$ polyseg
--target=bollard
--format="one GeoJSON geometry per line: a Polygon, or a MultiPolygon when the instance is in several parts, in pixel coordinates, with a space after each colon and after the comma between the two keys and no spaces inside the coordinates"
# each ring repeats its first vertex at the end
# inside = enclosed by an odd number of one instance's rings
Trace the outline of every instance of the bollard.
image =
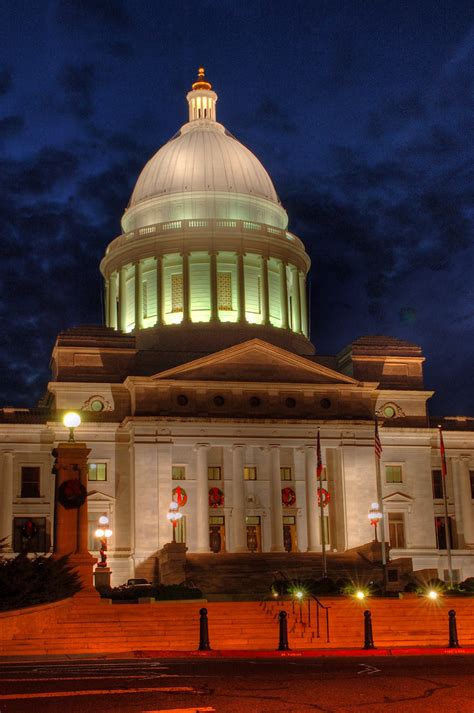
{"type": "Polygon", "coordinates": [[[287,615],[286,611],[280,611],[279,616],[279,642],[278,651],[286,651],[290,650],[288,640],[287,619],[287,615]]]}
{"type": "Polygon", "coordinates": [[[202,607],[200,610],[200,635],[199,646],[198,650],[201,651],[211,650],[209,639],[207,609],[202,607]]]}
{"type": "Polygon", "coordinates": [[[364,649],[374,649],[375,647],[373,637],[371,616],[371,612],[367,609],[364,613],[364,649]]]}
{"type": "Polygon", "coordinates": [[[456,619],[456,614],[455,610],[451,610],[448,612],[449,620],[449,641],[448,648],[459,648],[460,646],[458,639],[456,619]]]}

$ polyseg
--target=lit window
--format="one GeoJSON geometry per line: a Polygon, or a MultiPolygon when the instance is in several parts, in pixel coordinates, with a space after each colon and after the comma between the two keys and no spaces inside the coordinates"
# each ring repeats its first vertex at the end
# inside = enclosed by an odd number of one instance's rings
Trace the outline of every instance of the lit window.
{"type": "Polygon", "coordinates": [[[400,548],[405,548],[405,525],[403,513],[398,513],[388,513],[389,537],[389,541],[390,547],[395,549],[400,548]]]}
{"type": "Polygon", "coordinates": [[[254,466],[247,466],[245,467],[244,468],[244,480],[250,481],[251,480],[256,480],[257,478],[257,468],[254,466]]]}
{"type": "Polygon", "coordinates": [[[284,481],[291,481],[292,479],[292,475],[291,468],[289,467],[282,467],[280,468],[281,480],[284,481]]]}
{"type": "Polygon", "coordinates": [[[171,274],[171,311],[175,313],[176,312],[183,312],[183,278],[182,274],[171,274]]]}
{"type": "Polygon", "coordinates": [[[186,478],[186,471],[185,466],[179,466],[173,465],[172,468],[172,479],[175,480],[185,480],[186,478]]]}
{"type": "Polygon", "coordinates": [[[402,466],[398,465],[386,465],[385,467],[386,483],[402,483],[402,466]]]}
{"type": "Polygon", "coordinates": [[[208,480],[221,480],[221,467],[213,466],[209,467],[208,468],[208,480]]]}
{"type": "Polygon", "coordinates": [[[142,307],[143,317],[146,318],[148,317],[148,286],[146,281],[144,281],[142,285],[142,307]]]}
{"type": "Polygon", "coordinates": [[[232,276],[230,272],[217,272],[217,293],[218,309],[220,310],[227,311],[232,310],[232,276]]]}
{"type": "Polygon", "coordinates": [[[89,463],[88,466],[88,481],[107,481],[107,463],[89,463]]]}
{"type": "Polygon", "coordinates": [[[21,498],[36,498],[40,497],[40,467],[36,466],[25,466],[21,468],[21,498]]]}
{"type": "Polygon", "coordinates": [[[437,469],[432,471],[432,479],[433,499],[443,499],[442,471],[437,469]]]}

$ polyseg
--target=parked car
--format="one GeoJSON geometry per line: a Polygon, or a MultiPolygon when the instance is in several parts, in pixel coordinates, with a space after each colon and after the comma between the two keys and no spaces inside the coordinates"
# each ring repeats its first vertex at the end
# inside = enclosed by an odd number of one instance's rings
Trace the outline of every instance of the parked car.
{"type": "Polygon", "coordinates": [[[127,580],[127,583],[119,587],[122,589],[134,588],[139,587],[150,587],[152,583],[147,580],[148,579],[142,578],[132,578],[127,580]]]}

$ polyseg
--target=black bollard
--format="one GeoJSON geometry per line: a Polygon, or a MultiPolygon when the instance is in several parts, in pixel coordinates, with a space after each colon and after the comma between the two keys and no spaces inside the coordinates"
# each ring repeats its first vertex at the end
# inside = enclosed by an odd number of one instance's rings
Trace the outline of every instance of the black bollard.
{"type": "Polygon", "coordinates": [[[374,649],[375,647],[373,637],[371,616],[371,612],[367,609],[364,613],[364,649],[374,649]]]}
{"type": "Polygon", "coordinates": [[[459,648],[460,646],[458,639],[456,619],[456,614],[455,610],[451,610],[448,612],[449,620],[449,641],[448,648],[459,648]]]}
{"type": "Polygon", "coordinates": [[[203,651],[207,650],[211,650],[209,639],[207,609],[202,607],[200,610],[200,635],[199,646],[198,650],[203,651]]]}
{"type": "Polygon", "coordinates": [[[286,651],[290,650],[288,640],[287,619],[287,615],[286,611],[280,611],[279,616],[279,642],[278,651],[286,651]]]}

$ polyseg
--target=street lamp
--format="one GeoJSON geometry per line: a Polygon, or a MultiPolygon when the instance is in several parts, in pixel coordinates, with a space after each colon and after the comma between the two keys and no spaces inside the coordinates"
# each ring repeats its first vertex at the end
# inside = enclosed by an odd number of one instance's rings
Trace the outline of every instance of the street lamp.
{"type": "Polygon", "coordinates": [[[63,422],[65,426],[69,429],[69,442],[74,442],[74,429],[80,425],[81,421],[81,417],[75,412],[67,412],[63,418],[63,422]]]}
{"type": "Polygon", "coordinates": [[[176,544],[176,528],[178,521],[184,516],[179,511],[179,503],[172,501],[169,507],[169,511],[167,514],[167,519],[171,522],[173,529],[173,537],[172,542],[176,544]]]}
{"type": "Polygon", "coordinates": [[[374,535],[375,533],[374,541],[378,543],[377,532],[377,526],[379,522],[382,518],[382,513],[380,512],[378,503],[371,503],[371,508],[369,511],[368,516],[370,523],[374,528],[374,535]]]}
{"type": "Polygon", "coordinates": [[[107,541],[113,534],[112,530],[108,527],[109,523],[109,518],[105,515],[99,517],[99,528],[95,530],[95,537],[99,539],[101,544],[100,553],[100,562],[98,562],[97,567],[103,568],[107,568],[107,541]]]}

